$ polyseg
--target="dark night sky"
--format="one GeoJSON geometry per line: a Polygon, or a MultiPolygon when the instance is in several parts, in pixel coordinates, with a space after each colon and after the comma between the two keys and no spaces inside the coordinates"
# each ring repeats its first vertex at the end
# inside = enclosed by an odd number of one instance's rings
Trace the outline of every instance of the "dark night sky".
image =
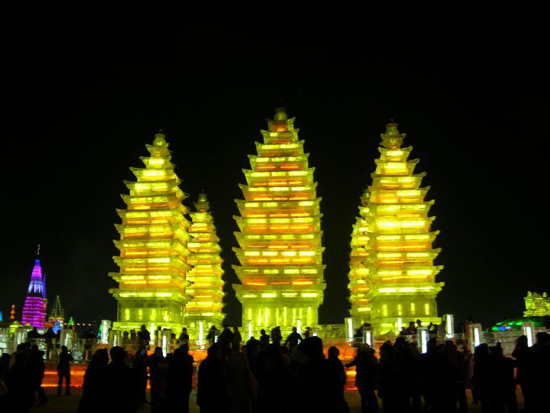
{"type": "MultiPolygon", "coordinates": [[[[327,291],[320,312],[321,323],[340,323],[347,314],[347,278],[350,235],[362,191],[370,184],[380,134],[391,117],[398,122],[420,163],[417,170],[429,173],[423,183],[432,186],[428,196],[437,201],[431,212],[437,216],[434,227],[442,232],[436,242],[443,250],[437,262],[446,267],[437,280],[447,283],[438,300],[441,314],[451,312],[461,319],[470,315],[484,323],[521,316],[525,292],[548,290],[548,125],[548,39],[539,10],[535,8],[499,18],[492,9],[475,11],[442,10],[439,20],[412,16],[417,10],[399,10],[391,15],[372,11],[361,21],[340,25],[289,17],[284,24],[263,16],[253,28],[245,18],[231,20],[231,27],[187,19],[174,25],[151,23],[122,26],[119,21],[65,22],[61,25],[46,19],[13,21],[4,28],[2,94],[4,104],[3,171],[3,223],[0,241],[0,309],[7,315],[12,302],[21,310],[37,246],[41,242],[43,267],[48,277],[47,289],[51,303],[58,293],[67,313],[79,321],[114,317],[116,304],[106,290],[115,285],[106,273],[117,270],[111,259],[117,252],[112,242],[117,236],[114,226],[119,220],[115,208],[122,208],[123,179],[133,179],[129,166],[142,166],[138,156],[146,155],[145,145],[160,128],[166,132],[189,207],[201,188],[208,193],[222,246],[226,281],[236,281],[233,269],[235,198],[242,198],[237,183],[245,183],[241,168],[249,168],[247,154],[256,153],[254,144],[281,99],[301,130],[322,201],[327,291]]],[[[240,319],[240,308],[231,293],[227,308],[231,325],[240,319]]]]}

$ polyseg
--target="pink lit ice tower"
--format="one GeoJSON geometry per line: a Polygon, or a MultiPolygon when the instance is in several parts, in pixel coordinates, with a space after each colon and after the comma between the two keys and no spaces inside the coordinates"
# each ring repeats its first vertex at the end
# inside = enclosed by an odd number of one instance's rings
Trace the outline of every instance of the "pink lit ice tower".
{"type": "Polygon", "coordinates": [[[31,278],[24,304],[22,314],[22,324],[24,325],[28,324],[39,329],[44,329],[45,315],[45,276],[42,275],[42,270],[40,260],[36,258],[33,270],[32,271],[31,278]]]}

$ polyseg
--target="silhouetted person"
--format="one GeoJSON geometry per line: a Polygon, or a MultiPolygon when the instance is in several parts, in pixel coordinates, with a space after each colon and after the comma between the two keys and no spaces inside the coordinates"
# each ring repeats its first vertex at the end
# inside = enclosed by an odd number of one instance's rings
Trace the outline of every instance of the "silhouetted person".
{"type": "Polygon", "coordinates": [[[333,381],[330,367],[325,359],[323,352],[322,341],[319,337],[313,337],[304,340],[298,345],[298,349],[305,357],[305,361],[298,367],[297,374],[299,401],[298,399],[297,410],[301,411],[324,412],[342,412],[343,407],[339,402],[338,396],[339,388],[333,381]]]}
{"type": "Polygon", "coordinates": [[[520,386],[524,400],[525,410],[530,411],[531,409],[531,392],[529,379],[532,360],[532,353],[528,346],[527,336],[523,335],[516,340],[516,345],[512,355],[516,359],[517,367],[516,381],[520,386]]]}
{"type": "Polygon", "coordinates": [[[467,411],[466,386],[466,376],[467,374],[465,361],[463,355],[458,350],[456,344],[452,341],[448,340],[445,344],[445,349],[451,365],[454,385],[454,396],[452,406],[450,406],[454,412],[455,402],[458,402],[459,407],[459,411],[463,413],[467,411]]]}
{"type": "Polygon", "coordinates": [[[233,340],[233,334],[230,329],[227,325],[224,325],[223,330],[219,336],[218,339],[218,343],[220,347],[222,352],[222,356],[224,357],[230,354],[230,347],[233,340]]]}
{"type": "Polygon", "coordinates": [[[148,374],[147,373],[147,363],[148,359],[147,352],[143,348],[139,348],[135,355],[132,359],[132,369],[134,384],[137,394],[137,403],[142,404],[147,403],[146,396],[148,374]]]}
{"type": "Polygon", "coordinates": [[[161,412],[165,412],[169,410],[170,406],[170,396],[169,392],[170,376],[170,372],[173,359],[173,353],[167,353],[165,357],[161,360],[159,364],[160,378],[160,403],[157,405],[152,405],[152,413],[161,412]]]}
{"type": "Polygon", "coordinates": [[[38,394],[39,400],[38,405],[42,405],[47,403],[47,398],[43,388],[42,387],[42,381],[44,377],[45,368],[44,359],[44,352],[39,350],[37,346],[33,344],[31,351],[29,360],[30,364],[30,371],[33,389],[33,400],[34,398],[34,392],[38,394]]]}
{"type": "Polygon", "coordinates": [[[6,386],[8,390],[7,399],[6,403],[8,407],[6,411],[11,412],[28,412],[30,407],[33,403],[34,398],[31,377],[29,373],[28,348],[24,345],[20,343],[14,356],[15,358],[14,364],[9,368],[6,377],[6,386]]]}
{"type": "Polygon", "coordinates": [[[246,355],[250,369],[255,376],[257,372],[256,363],[257,357],[262,348],[260,341],[252,337],[246,342],[245,351],[246,355]]]}
{"type": "Polygon", "coordinates": [[[127,354],[123,348],[116,346],[110,349],[111,362],[107,367],[106,378],[105,382],[107,387],[106,398],[103,409],[107,412],[111,413],[131,413],[136,412],[136,394],[132,371],[126,361],[127,354]]]}
{"type": "Polygon", "coordinates": [[[271,339],[272,343],[276,346],[280,346],[280,344],[282,340],[282,336],[281,331],[279,326],[275,326],[271,331],[271,339]]]}
{"type": "Polygon", "coordinates": [[[550,334],[543,332],[536,333],[536,342],[532,348],[533,352],[533,359],[530,373],[531,377],[530,381],[532,390],[531,394],[532,406],[532,411],[539,412],[545,412],[548,408],[548,397],[550,386],[550,334]]]}
{"type": "Polygon", "coordinates": [[[438,345],[435,338],[428,339],[428,346],[427,353],[421,357],[421,363],[422,369],[420,375],[424,383],[424,395],[426,403],[426,407],[434,411],[448,411],[455,403],[455,379],[452,366],[446,353],[444,345],[438,345]]]}
{"type": "Polygon", "coordinates": [[[70,395],[70,362],[73,361],[73,357],[66,346],[62,346],[57,367],[58,377],[58,381],[57,394],[61,396],[63,379],[65,379],[65,395],[70,395]]]}
{"type": "Polygon", "coordinates": [[[353,337],[353,342],[352,346],[357,349],[359,349],[363,340],[363,327],[361,326],[356,329],[354,334],[353,337]]]}
{"type": "Polygon", "coordinates": [[[230,400],[230,408],[231,412],[248,413],[253,413],[257,400],[257,384],[255,378],[250,370],[246,355],[234,347],[232,353],[227,360],[227,371],[230,400]]]}
{"type": "Polygon", "coordinates": [[[36,339],[42,337],[40,333],[38,331],[36,327],[33,327],[33,329],[27,333],[27,338],[30,339],[36,339]]]}
{"type": "Polygon", "coordinates": [[[155,406],[159,406],[161,401],[161,375],[160,364],[164,358],[162,348],[156,346],[154,353],[149,357],[147,361],[147,365],[149,368],[150,386],[150,390],[151,404],[155,409],[155,406]]]}
{"type": "Polygon", "coordinates": [[[509,357],[504,357],[501,345],[498,342],[496,346],[490,348],[489,392],[489,403],[490,411],[499,412],[513,412],[517,412],[517,403],[515,391],[514,362],[509,357]]]}
{"type": "Polygon", "coordinates": [[[397,389],[397,362],[394,347],[389,342],[385,342],[380,348],[379,379],[379,389],[378,396],[382,399],[384,412],[393,412],[397,411],[398,390],[397,389]]]}
{"type": "Polygon", "coordinates": [[[183,328],[181,333],[178,338],[178,343],[179,341],[180,345],[187,344],[189,344],[190,337],[189,336],[186,328],[183,328]]]}
{"type": "Polygon", "coordinates": [[[486,412],[489,411],[489,393],[490,367],[490,362],[489,347],[484,343],[477,346],[474,351],[474,371],[472,379],[472,392],[474,403],[480,402],[482,412],[486,412]]]}
{"type": "Polygon", "coordinates": [[[295,373],[287,367],[290,360],[282,354],[282,350],[287,349],[279,345],[269,344],[266,348],[262,350],[256,355],[254,373],[259,388],[258,395],[258,404],[257,411],[264,413],[272,413],[287,412],[296,392],[296,382],[295,373]]]}
{"type": "Polygon", "coordinates": [[[84,375],[83,391],[78,408],[78,413],[99,412],[104,408],[104,398],[107,391],[106,376],[107,378],[107,368],[109,361],[107,349],[98,349],[93,355],[84,375]]]}
{"type": "Polygon", "coordinates": [[[355,384],[361,397],[361,413],[369,413],[378,410],[378,401],[375,393],[378,370],[378,362],[368,344],[363,344],[360,349],[358,349],[357,354],[352,362],[347,364],[346,367],[356,366],[355,384]]]}
{"type": "Polygon", "coordinates": [[[146,327],[143,323],[140,328],[140,330],[137,334],[141,346],[148,346],[151,338],[150,333],[146,328],[146,327]]]}
{"type": "Polygon", "coordinates": [[[239,331],[238,327],[234,326],[233,329],[231,340],[231,345],[233,350],[236,351],[240,351],[240,345],[242,341],[242,337],[239,331]]]}
{"type": "Polygon", "coordinates": [[[208,333],[206,338],[210,346],[216,342],[216,338],[218,334],[218,331],[214,324],[212,325],[208,333]]]}
{"type": "Polygon", "coordinates": [[[260,335],[261,333],[260,338],[261,347],[264,349],[269,345],[270,339],[269,335],[267,335],[265,330],[261,328],[260,335]]]}
{"type": "Polygon", "coordinates": [[[197,404],[200,408],[201,413],[222,413],[229,411],[229,401],[227,395],[227,382],[226,373],[223,366],[221,349],[220,345],[216,343],[209,348],[207,357],[201,362],[198,368],[197,395],[197,404]]]}
{"type": "Polygon", "coordinates": [[[310,327],[306,327],[304,334],[304,339],[310,338],[312,335],[311,329],[310,327]]]}
{"type": "Polygon", "coordinates": [[[8,353],[3,353],[0,358],[0,411],[6,411],[8,407],[7,405],[8,393],[7,386],[6,382],[8,369],[10,365],[10,361],[11,357],[8,353]]]}
{"type": "Polygon", "coordinates": [[[194,361],[193,357],[188,354],[189,348],[188,344],[183,344],[174,351],[172,362],[170,368],[168,388],[168,393],[171,408],[175,411],[186,413],[189,412],[189,398],[192,388],[193,365],[194,361]]]}
{"type": "Polygon", "coordinates": [[[296,346],[303,340],[302,336],[297,332],[297,328],[296,327],[292,327],[292,331],[287,337],[287,338],[284,343],[285,347],[288,343],[290,351],[291,350],[296,346]]]}
{"type": "Polygon", "coordinates": [[[328,350],[328,354],[327,363],[331,372],[330,383],[331,389],[334,389],[335,407],[341,412],[348,412],[349,410],[347,403],[344,397],[344,387],[346,383],[346,375],[344,367],[338,356],[339,356],[339,351],[337,347],[331,346],[328,350]]]}
{"type": "Polygon", "coordinates": [[[414,321],[410,321],[408,326],[405,330],[405,335],[412,335],[416,334],[416,329],[414,321]]]}

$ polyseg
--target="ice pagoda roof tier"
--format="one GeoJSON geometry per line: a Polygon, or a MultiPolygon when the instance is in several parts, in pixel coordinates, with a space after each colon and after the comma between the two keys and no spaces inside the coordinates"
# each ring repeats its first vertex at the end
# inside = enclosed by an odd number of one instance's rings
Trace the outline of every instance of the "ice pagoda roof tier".
{"type": "Polygon", "coordinates": [[[291,187],[313,185],[313,174],[306,171],[291,171],[295,173],[294,176],[288,172],[259,172],[249,171],[248,175],[245,171],[246,180],[249,187],[291,187]],[[299,172],[304,172],[304,174],[295,174],[299,172]],[[256,176],[260,174],[268,176],[256,176]],[[286,174],[284,175],[278,175],[280,174],[286,174]]]}
{"type": "Polygon", "coordinates": [[[157,240],[166,239],[177,239],[183,241],[185,241],[189,238],[185,227],[179,227],[176,225],[153,225],[131,226],[117,225],[116,227],[123,240],[130,238],[133,239],[159,239],[157,240]]]}
{"type": "Polygon", "coordinates": [[[304,153],[303,152],[304,140],[289,140],[288,142],[285,140],[277,142],[269,143],[265,143],[255,142],[257,153],[259,157],[267,157],[290,156],[298,156],[304,153]]]}
{"type": "Polygon", "coordinates": [[[414,174],[415,168],[419,161],[419,159],[410,160],[402,162],[389,162],[378,159],[374,161],[377,167],[374,173],[370,175],[373,177],[382,175],[389,176],[410,176],[414,174]]]}
{"type": "Polygon", "coordinates": [[[249,156],[252,170],[256,172],[269,171],[290,171],[305,170],[309,169],[308,164],[308,154],[304,154],[304,155],[288,157],[260,157],[252,155],[249,156]]]}
{"type": "Polygon", "coordinates": [[[392,189],[400,190],[409,189],[418,189],[421,184],[422,180],[427,174],[424,172],[419,174],[415,174],[411,176],[395,176],[383,175],[371,174],[373,181],[372,187],[391,190],[392,189]]]}
{"type": "Polygon", "coordinates": [[[235,216],[234,217],[240,230],[244,233],[250,232],[259,233],[266,233],[273,232],[277,234],[284,233],[303,233],[320,232],[320,215],[316,216],[293,217],[287,218],[246,218],[235,216]]]}
{"type": "Polygon", "coordinates": [[[315,171],[315,167],[310,167],[305,169],[299,170],[293,170],[271,171],[256,171],[251,169],[247,169],[243,168],[242,170],[248,182],[252,179],[253,180],[261,180],[269,178],[280,179],[293,179],[311,176],[315,171]]]}
{"type": "Polygon", "coordinates": [[[169,196],[163,195],[139,196],[120,195],[129,209],[135,210],[166,209],[178,208],[181,204],[181,202],[185,197],[183,193],[179,194],[177,193],[169,196]]]}
{"type": "Polygon", "coordinates": [[[321,198],[315,198],[315,199],[300,201],[299,202],[293,201],[264,201],[260,202],[256,201],[236,200],[237,206],[242,217],[256,217],[277,218],[293,217],[316,216],[321,216],[320,211],[320,204],[321,198]]]}
{"type": "Polygon", "coordinates": [[[148,290],[137,289],[133,291],[132,290],[114,289],[110,289],[109,292],[117,299],[121,298],[126,299],[130,298],[142,301],[148,301],[155,302],[159,299],[170,299],[170,301],[178,301],[181,305],[188,301],[188,297],[181,290],[175,289],[168,289],[156,288],[152,291],[148,290]]]}
{"type": "Polygon", "coordinates": [[[440,249],[434,249],[427,251],[371,251],[365,261],[369,266],[392,267],[398,265],[403,266],[414,265],[432,264],[434,260],[440,253],[440,249]]]}
{"type": "Polygon", "coordinates": [[[421,203],[430,188],[428,187],[417,189],[395,190],[391,190],[369,187],[370,193],[369,203],[374,204],[398,204],[421,203]]]}
{"type": "Polygon", "coordinates": [[[147,267],[147,272],[141,271],[130,271],[112,272],[108,275],[117,281],[132,284],[140,285],[149,283],[157,285],[162,284],[169,284],[173,282],[179,285],[184,285],[188,284],[187,280],[182,280],[182,276],[185,274],[181,268],[171,267],[173,268],[161,267],[147,267]]]}
{"type": "MultiPolygon", "coordinates": [[[[294,238],[294,239],[280,237],[276,239],[275,238],[263,239],[247,239],[245,235],[238,233],[237,240],[242,249],[248,250],[271,251],[301,251],[321,248],[321,242],[317,240],[309,238],[305,239],[294,238]]],[[[291,235],[297,235],[296,233],[291,235]]]]}
{"type": "Polygon", "coordinates": [[[316,183],[312,185],[305,185],[288,187],[286,186],[260,187],[248,187],[250,186],[240,184],[239,186],[246,200],[261,201],[293,201],[312,200],[316,198],[315,193],[317,184],[316,183]]]}
{"type": "Polygon", "coordinates": [[[168,179],[170,180],[154,181],[137,181],[139,182],[124,181],[125,186],[127,187],[130,192],[130,196],[140,196],[163,195],[170,195],[175,192],[179,192],[182,190],[175,186],[181,183],[178,179],[168,179]]]}

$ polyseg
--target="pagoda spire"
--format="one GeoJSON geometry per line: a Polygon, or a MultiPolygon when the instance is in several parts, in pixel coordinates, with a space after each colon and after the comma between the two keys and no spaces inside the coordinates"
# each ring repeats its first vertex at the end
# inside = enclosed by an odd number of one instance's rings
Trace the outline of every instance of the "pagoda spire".
{"type": "Polygon", "coordinates": [[[375,161],[377,170],[371,175],[372,182],[361,199],[360,213],[352,232],[352,253],[350,259],[350,300],[352,305],[351,314],[356,324],[371,323],[377,333],[383,334],[389,331],[396,333],[409,322],[419,319],[426,325],[440,322],[437,312],[436,297],[444,284],[435,282],[435,277],[443,267],[433,264],[440,251],[431,247],[439,231],[430,230],[434,217],[427,216],[433,201],[424,200],[430,187],[422,187],[421,182],[426,173],[413,173],[418,161],[408,159],[413,147],[403,147],[404,134],[399,132],[397,123],[391,122],[386,125],[385,133],[381,134],[380,157],[375,161]]]}
{"type": "Polygon", "coordinates": [[[56,297],[52,307],[52,309],[49,316],[49,322],[53,322],[57,320],[61,321],[62,324],[64,320],[64,310],[61,304],[60,297],[59,295],[56,295],[56,297]]]}
{"type": "Polygon", "coordinates": [[[221,249],[216,231],[207,196],[203,191],[198,195],[198,200],[194,203],[195,211],[190,213],[191,219],[191,225],[189,229],[190,240],[188,246],[190,253],[188,261],[193,268],[188,274],[188,280],[191,284],[188,288],[188,293],[192,298],[187,305],[185,310],[186,316],[186,322],[197,338],[204,336],[208,328],[213,325],[220,326],[225,316],[222,311],[224,294],[223,289],[223,278],[222,259],[220,255],[221,249]]]}
{"type": "Polygon", "coordinates": [[[31,275],[31,279],[28,288],[22,312],[22,323],[27,324],[40,329],[44,329],[45,313],[45,307],[44,302],[45,296],[44,279],[42,273],[42,269],[40,260],[36,259],[31,275]]]}
{"type": "Polygon", "coordinates": [[[247,185],[240,185],[245,200],[235,200],[241,215],[235,218],[240,231],[235,234],[240,248],[234,249],[241,265],[233,267],[243,285],[234,285],[239,300],[243,306],[243,325],[250,333],[276,326],[288,332],[293,326],[301,327],[318,325],[318,308],[323,300],[324,283],[322,258],[320,198],[316,196],[316,183],[313,177],[314,169],[308,166],[308,154],[304,153],[304,141],[297,138],[299,130],[294,128],[294,118],[289,118],[284,108],[280,107],[275,110],[274,120],[268,120],[268,130],[262,130],[263,143],[256,143],[257,155],[249,155],[251,168],[244,171],[247,185]]]}
{"type": "Polygon", "coordinates": [[[127,208],[117,211],[123,223],[115,226],[121,237],[115,244],[121,254],[113,259],[120,268],[119,272],[108,274],[119,283],[119,288],[109,290],[119,303],[118,320],[113,327],[125,330],[138,329],[144,323],[149,329],[152,324],[175,330],[181,329],[184,324],[184,307],[188,299],[186,292],[187,285],[186,276],[190,268],[187,262],[188,252],[187,248],[189,223],[185,217],[188,210],[182,203],[186,196],[179,187],[180,181],[174,170],[165,134],[161,131],[154,136],[153,145],[146,145],[150,156],[141,158],[145,168],[130,168],[138,181],[124,181],[129,191],[129,195],[121,195],[127,208]]]}

